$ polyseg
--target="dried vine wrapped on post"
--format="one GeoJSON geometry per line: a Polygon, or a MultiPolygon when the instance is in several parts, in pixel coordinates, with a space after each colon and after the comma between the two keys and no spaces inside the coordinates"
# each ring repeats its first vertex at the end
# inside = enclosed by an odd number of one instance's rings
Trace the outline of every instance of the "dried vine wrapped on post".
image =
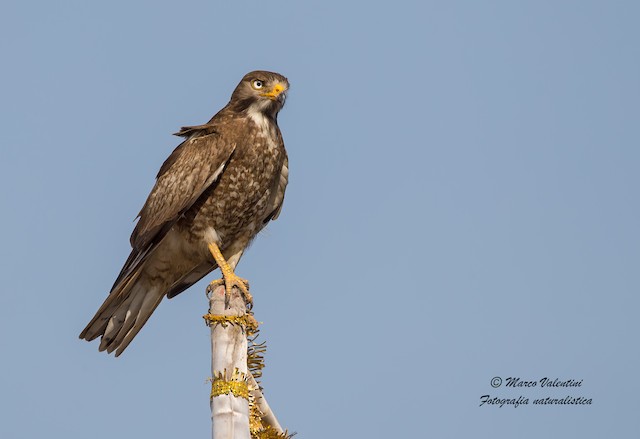
{"type": "Polygon", "coordinates": [[[211,392],[212,434],[213,439],[284,439],[292,437],[281,426],[268,404],[256,379],[260,377],[264,363],[263,354],[266,348],[263,343],[256,343],[258,324],[252,314],[247,311],[243,296],[234,288],[227,305],[224,286],[219,286],[209,293],[210,304],[208,313],[204,317],[211,329],[212,363],[212,388],[211,392]]]}

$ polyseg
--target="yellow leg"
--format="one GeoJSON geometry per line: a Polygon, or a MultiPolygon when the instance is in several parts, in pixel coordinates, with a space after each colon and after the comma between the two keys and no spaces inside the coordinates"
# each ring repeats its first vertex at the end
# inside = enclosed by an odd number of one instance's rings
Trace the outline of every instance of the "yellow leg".
{"type": "Polygon", "coordinates": [[[252,306],[253,302],[252,296],[249,292],[249,285],[248,281],[237,276],[224,258],[218,246],[214,243],[210,243],[208,246],[209,250],[220,269],[222,274],[222,278],[212,281],[207,289],[212,292],[217,286],[224,285],[225,289],[226,302],[228,303],[231,296],[232,289],[234,286],[238,288],[246,303],[252,306]]]}

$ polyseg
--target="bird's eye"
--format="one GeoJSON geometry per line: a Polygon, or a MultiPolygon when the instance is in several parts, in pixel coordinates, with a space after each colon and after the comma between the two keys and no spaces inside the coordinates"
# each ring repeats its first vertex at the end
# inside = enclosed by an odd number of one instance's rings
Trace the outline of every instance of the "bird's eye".
{"type": "Polygon", "coordinates": [[[255,89],[261,89],[263,86],[263,81],[259,80],[254,80],[252,83],[252,87],[255,89]]]}

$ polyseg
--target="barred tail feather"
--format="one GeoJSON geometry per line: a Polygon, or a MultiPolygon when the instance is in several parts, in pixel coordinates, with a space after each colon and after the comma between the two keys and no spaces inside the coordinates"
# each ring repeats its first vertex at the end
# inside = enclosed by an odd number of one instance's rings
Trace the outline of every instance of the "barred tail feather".
{"type": "Polygon", "coordinates": [[[145,324],[164,296],[164,292],[156,286],[150,285],[145,276],[140,277],[136,276],[123,284],[116,286],[94,317],[80,335],[80,338],[90,341],[102,336],[99,350],[111,353],[116,350],[116,357],[122,353],[145,324]]]}
{"type": "Polygon", "coordinates": [[[140,270],[120,282],[115,284],[107,298],[98,310],[93,318],[81,333],[79,337],[88,341],[92,341],[103,334],[109,322],[110,318],[128,297],[131,289],[135,284],[139,276],[140,270]]]}
{"type": "Polygon", "coordinates": [[[116,350],[115,356],[119,357],[146,323],[161,301],[164,296],[164,292],[156,289],[149,289],[145,290],[141,290],[131,297],[135,297],[129,306],[122,306],[122,311],[110,319],[114,322],[112,328],[108,327],[103,336],[99,350],[102,351],[106,349],[109,354],[116,350]]]}

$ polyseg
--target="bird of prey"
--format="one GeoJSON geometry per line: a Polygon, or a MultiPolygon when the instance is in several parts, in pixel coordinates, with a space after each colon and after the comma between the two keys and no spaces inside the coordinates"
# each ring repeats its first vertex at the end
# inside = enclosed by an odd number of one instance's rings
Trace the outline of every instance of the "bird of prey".
{"type": "Polygon", "coordinates": [[[237,276],[234,271],[244,251],[259,231],[280,214],[288,179],[288,159],[276,117],[284,104],[289,84],[287,78],[279,74],[265,71],[255,71],[245,75],[234,91],[228,104],[204,125],[183,127],[176,135],[186,138],[161,166],[154,186],[138,216],[139,220],[131,236],[132,251],[106,299],[79,337],[88,341],[101,337],[100,350],[120,356],[165,296],[172,299],[216,268],[221,268],[222,279],[212,282],[212,286],[224,284],[228,296],[234,286],[239,289],[247,301],[251,302],[247,281],[237,276]]]}

